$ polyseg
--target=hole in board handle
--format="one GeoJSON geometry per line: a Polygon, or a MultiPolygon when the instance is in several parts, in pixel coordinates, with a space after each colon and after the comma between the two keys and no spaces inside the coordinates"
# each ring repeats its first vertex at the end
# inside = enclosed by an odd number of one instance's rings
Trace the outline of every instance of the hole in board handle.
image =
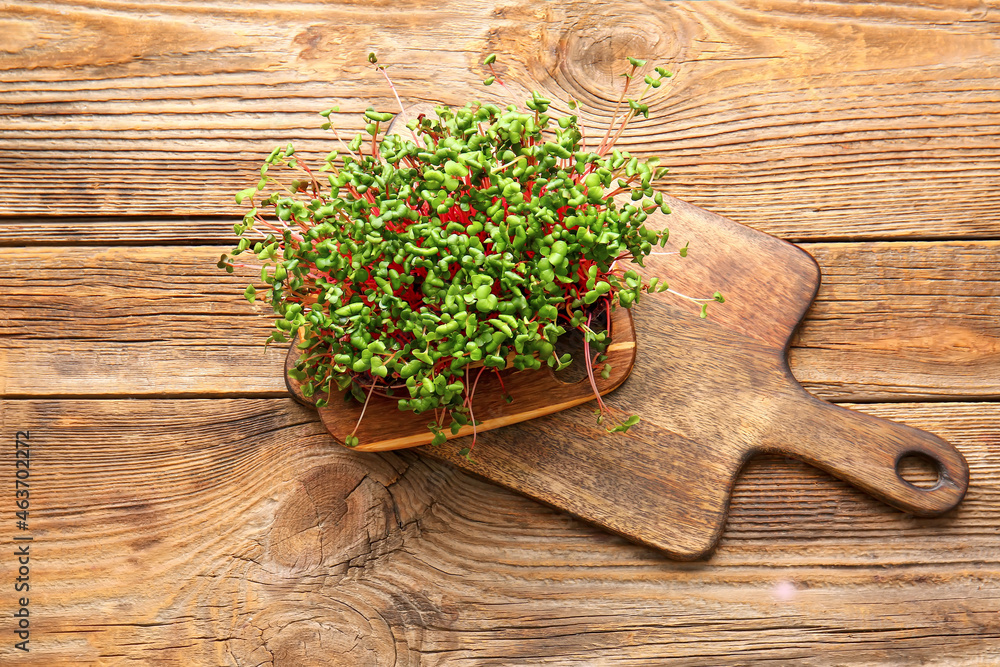
{"type": "Polygon", "coordinates": [[[925,454],[918,452],[908,452],[898,459],[896,466],[896,471],[899,477],[908,484],[921,489],[928,490],[935,488],[940,484],[942,470],[937,460],[925,454]]]}

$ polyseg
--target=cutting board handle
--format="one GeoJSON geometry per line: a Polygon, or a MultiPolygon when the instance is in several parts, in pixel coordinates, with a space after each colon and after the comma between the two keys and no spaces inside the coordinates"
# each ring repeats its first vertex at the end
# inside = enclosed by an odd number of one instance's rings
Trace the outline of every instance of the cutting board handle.
{"type": "Polygon", "coordinates": [[[969,482],[969,469],[964,457],[948,442],[926,431],[831,404],[802,391],[801,395],[789,402],[789,414],[779,415],[767,449],[796,457],[827,471],[897,508],[918,516],[936,516],[953,508],[964,498],[969,482]],[[901,459],[911,455],[927,458],[937,467],[938,477],[936,484],[925,488],[910,483],[900,475],[899,466],[901,459]]]}

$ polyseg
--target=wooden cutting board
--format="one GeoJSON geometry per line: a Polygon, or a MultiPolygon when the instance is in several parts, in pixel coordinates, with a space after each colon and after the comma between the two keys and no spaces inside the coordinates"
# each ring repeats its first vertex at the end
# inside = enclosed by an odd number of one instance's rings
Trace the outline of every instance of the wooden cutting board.
{"type": "MultiPolygon", "coordinates": [[[[696,307],[667,293],[645,296],[634,310],[635,346],[618,347],[615,375],[602,385],[602,393],[622,384],[604,400],[623,412],[640,414],[643,420],[625,435],[608,433],[595,422],[593,401],[587,401],[588,382],[567,385],[550,378],[527,384],[521,392],[509,387],[516,400],[496,419],[533,418],[479,434],[471,461],[457,454],[472,438],[459,438],[439,447],[424,446],[418,450],[684,560],[707,556],[721,535],[734,482],[742,466],[757,453],[767,452],[793,456],[829,472],[897,508],[922,516],[938,515],[960,503],[968,486],[968,467],[963,457],[948,443],[930,433],[830,404],[807,393],[793,377],[786,362],[789,339],[816,295],[820,279],[818,267],[810,255],[795,246],[673,198],[671,215],[657,215],[655,226],[667,226],[678,246],[690,241],[689,257],[659,256],[649,259],[650,274],[667,278],[674,289],[693,296],[710,296],[717,288],[726,296],[726,304],[713,304],[708,319],[700,319],[696,307]],[[919,488],[902,479],[898,471],[899,460],[911,454],[928,458],[938,468],[938,483],[931,488],[919,488]],[[633,354],[635,366],[625,380],[633,354]],[[561,410],[544,416],[545,407],[561,410]]],[[[332,432],[355,419],[337,402],[319,412],[332,432]]],[[[382,430],[392,431],[400,412],[382,411],[371,423],[374,438],[382,430]]],[[[631,331],[626,314],[617,316],[617,331],[631,331]]]]}

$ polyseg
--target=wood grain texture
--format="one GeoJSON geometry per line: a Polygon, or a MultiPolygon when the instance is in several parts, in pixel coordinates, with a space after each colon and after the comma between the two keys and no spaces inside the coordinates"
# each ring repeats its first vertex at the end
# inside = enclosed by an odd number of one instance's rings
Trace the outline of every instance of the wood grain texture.
{"type": "Polygon", "coordinates": [[[317,111],[341,100],[340,127],[358,129],[358,113],[370,103],[391,110],[392,95],[364,58],[370,49],[389,62],[403,102],[459,103],[470,96],[495,98],[501,93],[480,87],[482,56],[500,52],[501,69],[516,90],[538,89],[552,99],[580,98],[588,110],[582,120],[595,129],[607,121],[618,94],[616,73],[626,54],[657,59],[677,72],[669,91],[653,104],[653,119],[627,132],[622,144],[639,154],[661,154],[674,172],[663,184],[675,195],[748,225],[789,239],[936,238],[996,238],[1000,233],[997,195],[1000,155],[994,140],[1000,114],[1000,83],[1000,15],[994,2],[797,3],[793,1],[602,4],[452,1],[368,5],[275,3],[231,5],[206,1],[161,5],[151,14],[142,3],[91,1],[7,3],[0,18],[0,212],[10,215],[202,215],[235,213],[230,193],[242,188],[274,143],[294,139],[305,151],[327,153],[330,141],[318,128],[317,111]],[[33,188],[38,180],[58,185],[33,188]]]}
{"type": "Polygon", "coordinates": [[[1000,329],[995,328],[1000,301],[999,246],[991,242],[976,248],[963,242],[934,243],[860,243],[816,244],[808,247],[822,267],[824,282],[805,324],[791,345],[791,363],[797,377],[818,396],[852,396],[854,387],[865,387],[865,400],[896,400],[911,397],[976,395],[996,400],[1000,395],[1000,329]],[[830,383],[828,372],[850,369],[848,373],[830,383]],[[873,297],[882,305],[873,309],[873,297]]]}
{"type": "MultiPolygon", "coordinates": [[[[6,641],[0,647],[3,664],[92,664],[98,663],[332,665],[650,664],[672,659],[691,664],[743,664],[769,661],[802,664],[987,664],[1000,658],[997,585],[1000,581],[996,536],[1000,482],[1000,408],[995,404],[889,404],[857,408],[938,433],[961,448],[975,479],[966,502],[947,516],[927,520],[904,515],[803,464],[774,456],[751,464],[736,487],[727,530],[718,551],[704,564],[677,562],[410,451],[376,454],[350,453],[334,443],[310,411],[288,400],[210,400],[5,401],[0,424],[5,434],[30,425],[38,499],[32,506],[39,585],[32,588],[32,627],[40,644],[25,663],[6,641]]],[[[10,559],[1,560],[0,577],[12,577],[10,559]]]]}
{"type": "MultiPolygon", "coordinates": [[[[464,0],[384,2],[22,0],[0,4],[0,420],[5,455],[16,431],[30,428],[36,440],[32,523],[41,549],[33,564],[31,655],[0,641],[0,665],[589,665],[620,664],[986,665],[1000,663],[998,531],[1000,527],[998,255],[1000,8],[995,0],[843,2],[549,2],[464,0]],[[851,408],[929,431],[956,445],[971,465],[970,492],[958,509],[932,520],[903,514],[803,463],[771,455],[752,460],[738,478],[721,544],[708,562],[680,563],[414,452],[367,454],[341,451],[309,412],[288,399],[280,379],[284,349],[262,350],[268,316],[239,300],[246,276],[221,277],[213,264],[231,240],[233,192],[244,187],[274,144],[293,140],[309,154],[329,150],[315,112],[340,102],[339,124],[353,129],[367,104],[394,109],[388,89],[364,59],[370,49],[387,62],[404,102],[461,102],[471,95],[500,99],[498,89],[480,87],[482,57],[494,51],[514,88],[582,100],[588,128],[606,123],[617,95],[616,66],[628,54],[666,62],[677,74],[647,123],[636,123],[624,143],[640,155],[661,154],[672,170],[662,187],[689,202],[803,245],[820,262],[825,282],[790,350],[794,375],[823,398],[861,402],[851,408]]],[[[13,560],[2,557],[0,579],[11,581],[13,560]]]]}
{"type": "MultiPolygon", "coordinates": [[[[240,295],[255,271],[244,269],[230,277],[214,266],[225,247],[37,246],[0,248],[0,371],[8,395],[234,395],[281,396],[286,391],[282,378],[285,349],[262,347],[271,325],[266,306],[250,307],[240,295]]],[[[805,248],[818,260],[823,276],[821,289],[789,351],[792,373],[810,391],[827,400],[866,401],[976,397],[989,400],[1000,396],[1000,323],[995,316],[1000,303],[1000,243],[992,241],[807,244],[805,248]]],[[[666,277],[682,279],[699,265],[699,250],[696,244],[685,262],[663,272],[666,277]]],[[[716,307],[711,318],[721,317],[725,310],[716,307]]]]}
{"type": "Polygon", "coordinates": [[[235,245],[232,215],[220,216],[133,217],[125,218],[109,216],[63,217],[28,217],[21,215],[9,217],[0,216],[0,247],[37,246],[151,246],[235,245]]]}

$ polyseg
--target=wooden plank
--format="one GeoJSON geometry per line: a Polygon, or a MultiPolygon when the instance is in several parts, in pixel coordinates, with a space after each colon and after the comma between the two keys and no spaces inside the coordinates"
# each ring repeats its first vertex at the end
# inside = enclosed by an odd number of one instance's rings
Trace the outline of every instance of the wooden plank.
{"type": "Polygon", "coordinates": [[[111,216],[61,217],[28,217],[21,215],[10,217],[0,216],[0,247],[11,247],[45,245],[89,245],[94,246],[135,245],[148,246],[152,245],[175,246],[236,244],[233,225],[240,220],[234,216],[118,217],[111,216]]]}
{"type": "Polygon", "coordinates": [[[998,246],[991,242],[982,245],[957,241],[936,243],[815,244],[807,247],[821,265],[824,283],[798,336],[792,341],[791,366],[798,379],[817,395],[830,398],[861,396],[866,400],[897,400],[904,397],[961,396],[1000,397],[1000,331],[995,314],[1000,301],[998,246]]]}
{"type": "Polygon", "coordinates": [[[997,13],[977,3],[882,2],[805,5],[791,1],[727,3],[547,5],[454,1],[430,5],[415,0],[370,11],[351,5],[324,5],[321,12],[304,11],[299,3],[230,6],[209,2],[159,5],[155,16],[139,3],[78,2],[7,3],[0,33],[0,214],[66,216],[120,215],[199,216],[236,213],[230,193],[245,186],[272,144],[293,139],[307,152],[328,152],[331,140],[318,129],[316,112],[341,99],[340,126],[358,129],[357,113],[371,103],[390,110],[392,97],[380,77],[366,66],[366,52],[373,48],[388,62],[404,102],[458,103],[471,96],[502,100],[499,90],[480,87],[482,57],[493,50],[501,54],[501,69],[515,90],[537,89],[554,99],[578,98],[585,104],[584,123],[596,130],[610,117],[617,94],[616,64],[629,53],[667,63],[677,73],[668,93],[653,104],[653,117],[625,135],[622,145],[639,154],[661,154],[674,173],[662,185],[674,195],[764,231],[790,239],[999,237],[1000,152],[994,142],[1000,111],[1000,45],[997,13]]]}
{"type": "MultiPolygon", "coordinates": [[[[283,346],[262,347],[270,327],[266,305],[249,306],[240,295],[255,273],[251,268],[229,277],[214,265],[225,247],[40,247],[0,249],[0,376],[6,383],[0,390],[14,396],[184,395],[284,396],[283,346]]],[[[792,370],[809,390],[828,400],[859,401],[1000,396],[1000,327],[994,314],[1000,293],[1000,264],[997,241],[846,244],[812,244],[805,246],[820,262],[824,283],[790,352],[792,370]]],[[[698,262],[696,247],[685,262],[698,262]]]]}
{"type": "MultiPolygon", "coordinates": [[[[647,664],[674,658],[691,663],[744,664],[750,661],[884,665],[935,661],[953,664],[1000,659],[996,492],[1000,481],[1000,405],[976,403],[863,405],[859,409],[935,432],[962,449],[974,473],[966,502],[946,517],[919,519],[897,512],[821,473],[791,460],[769,458],[750,465],[737,487],[723,544],[707,564],[679,563],[411,452],[363,454],[335,447],[312,412],[288,400],[213,400],[5,401],[0,422],[8,454],[16,430],[30,430],[32,567],[30,664],[58,665],[120,661],[198,664],[474,664],[616,662],[647,664]]],[[[9,642],[2,643],[0,661],[23,660],[9,642]]],[[[0,576],[13,580],[13,559],[0,559],[0,576]]]]}

